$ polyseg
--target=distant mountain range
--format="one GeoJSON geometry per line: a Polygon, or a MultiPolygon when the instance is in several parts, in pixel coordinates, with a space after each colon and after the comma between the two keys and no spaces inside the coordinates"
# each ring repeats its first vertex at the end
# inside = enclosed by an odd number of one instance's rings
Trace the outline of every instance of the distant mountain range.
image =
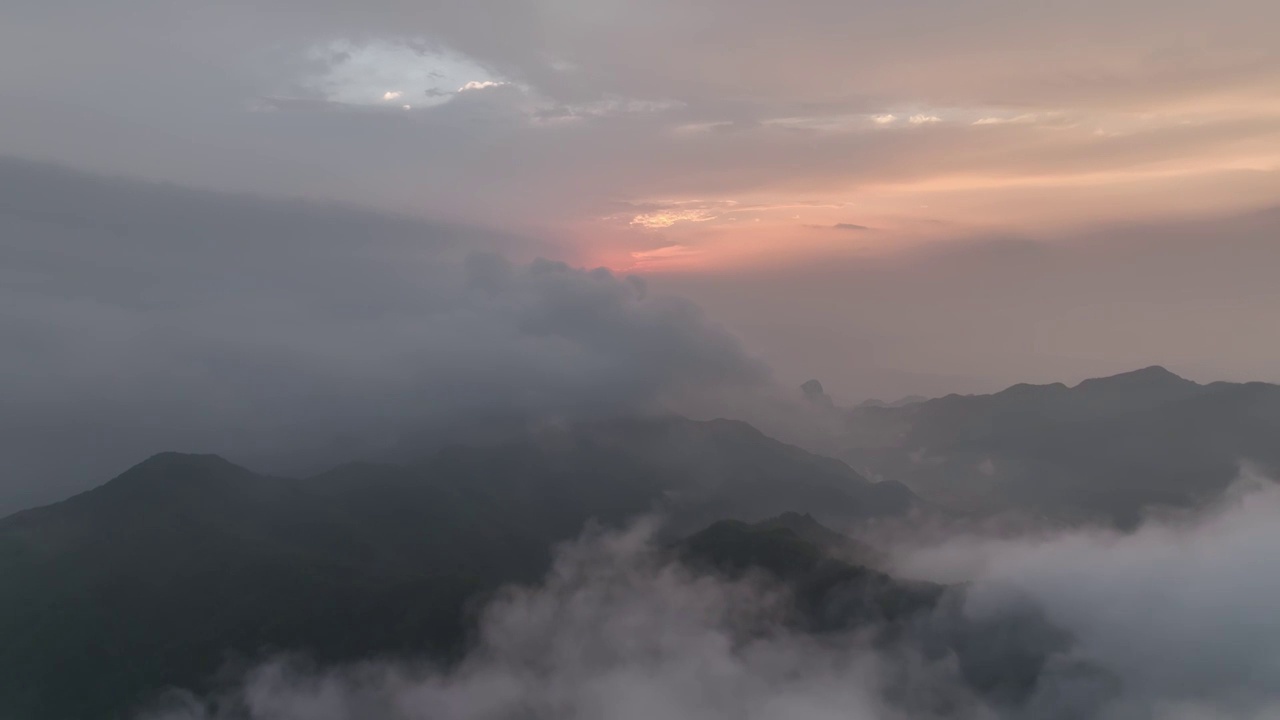
{"type": "Polygon", "coordinates": [[[427,654],[448,659],[462,652],[479,598],[504,583],[537,580],[547,568],[553,544],[576,536],[589,519],[610,525],[649,511],[667,514],[671,534],[686,533],[726,516],[758,521],[786,507],[834,520],[901,515],[919,502],[901,483],[870,483],[844,464],[770,439],[743,422],[699,422],[673,417],[623,420],[539,432],[519,440],[480,448],[454,447],[407,466],[352,464],[306,479],[267,478],[212,455],[162,454],[149,459],[100,487],[54,505],[21,512],[0,522],[0,718],[8,720],[122,717],[137,702],[167,686],[197,687],[230,659],[254,657],[271,648],[307,653],[322,661],[354,660],[373,655],[427,654]]]}
{"type": "Polygon", "coordinates": [[[1144,509],[1153,506],[1190,507],[1215,497],[1239,475],[1241,463],[1256,463],[1265,473],[1280,470],[1280,386],[1263,383],[1194,383],[1158,366],[1087,381],[1075,385],[1016,385],[993,395],[955,395],[893,407],[864,406],[838,410],[846,431],[820,449],[846,461],[865,475],[900,480],[928,499],[949,507],[988,511],[1013,510],[1069,521],[1106,520],[1123,527],[1135,524],[1144,509]]]}
{"type": "Polygon", "coordinates": [[[866,400],[859,404],[859,407],[900,407],[926,401],[929,399],[927,397],[915,395],[904,397],[892,402],[888,402],[873,398],[866,400]]]}

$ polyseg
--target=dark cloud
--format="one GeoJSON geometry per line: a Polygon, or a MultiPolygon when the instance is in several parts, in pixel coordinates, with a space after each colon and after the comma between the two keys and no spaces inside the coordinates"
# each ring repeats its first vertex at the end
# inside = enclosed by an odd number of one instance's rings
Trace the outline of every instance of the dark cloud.
{"type": "Polygon", "coordinates": [[[437,225],[318,203],[271,200],[93,177],[29,163],[0,161],[0,301],[7,309],[0,322],[6,345],[0,367],[10,384],[2,414],[6,484],[0,506],[9,511],[85,488],[155,451],[180,449],[218,452],[271,469],[293,468],[384,452],[409,438],[426,443],[439,433],[492,419],[568,417],[656,409],[671,399],[761,382],[767,373],[691,302],[648,290],[640,279],[543,260],[514,261],[497,254],[515,244],[528,253],[528,242],[468,227],[437,225]]]}

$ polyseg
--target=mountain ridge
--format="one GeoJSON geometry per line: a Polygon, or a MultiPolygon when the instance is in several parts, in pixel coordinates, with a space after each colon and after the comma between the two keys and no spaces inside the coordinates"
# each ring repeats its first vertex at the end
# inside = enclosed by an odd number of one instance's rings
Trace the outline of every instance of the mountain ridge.
{"type": "Polygon", "coordinates": [[[229,656],[251,658],[275,648],[307,654],[322,662],[354,661],[371,656],[427,655],[445,661],[466,650],[478,603],[502,584],[536,582],[550,565],[554,545],[576,537],[590,519],[613,528],[640,514],[666,512],[670,534],[703,527],[706,517],[761,520],[785,506],[834,518],[892,516],[911,509],[914,497],[903,485],[875,485],[842,463],[769,438],[746,424],[667,417],[563,429],[495,446],[448,448],[407,466],[349,463],[305,479],[260,475],[213,454],[155,454],[102,485],[66,500],[0,519],[0,638],[0,718],[122,718],[136,703],[165,686],[197,687],[229,656]]]}
{"type": "Polygon", "coordinates": [[[840,414],[845,430],[818,450],[840,458],[869,476],[899,479],[928,500],[969,511],[1019,511],[1071,522],[1102,521],[1131,528],[1151,506],[1194,507],[1216,496],[1236,478],[1240,461],[1253,461],[1272,471],[1280,470],[1280,449],[1273,440],[1280,435],[1280,386],[1264,383],[1195,383],[1158,365],[1081,382],[1071,388],[1061,383],[1045,385],[1020,384],[986,395],[951,395],[897,408],[849,408],[840,414]]]}

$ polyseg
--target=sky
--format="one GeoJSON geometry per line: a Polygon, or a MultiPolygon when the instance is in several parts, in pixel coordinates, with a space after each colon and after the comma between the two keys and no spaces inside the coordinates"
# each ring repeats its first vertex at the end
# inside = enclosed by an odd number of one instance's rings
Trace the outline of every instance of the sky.
{"type": "Polygon", "coordinates": [[[311,0],[221,2],[13,0],[0,9],[0,272],[8,406],[8,472],[62,478],[70,464],[95,465],[92,452],[52,470],[31,460],[71,436],[82,447],[111,448],[116,465],[167,438],[172,446],[259,429],[254,444],[270,444],[305,419],[340,412],[383,422],[429,414],[386,398],[413,398],[480,416],[516,392],[519,406],[596,407],[762,379],[788,388],[816,376],[838,401],[995,390],[1016,382],[1068,382],[1159,363],[1195,380],[1280,380],[1280,282],[1280,52],[1274,40],[1280,9],[1272,0],[1023,2],[1019,0],[759,1],[490,0],[485,3],[311,0]],[[100,418],[129,418],[109,432],[100,418]]]}

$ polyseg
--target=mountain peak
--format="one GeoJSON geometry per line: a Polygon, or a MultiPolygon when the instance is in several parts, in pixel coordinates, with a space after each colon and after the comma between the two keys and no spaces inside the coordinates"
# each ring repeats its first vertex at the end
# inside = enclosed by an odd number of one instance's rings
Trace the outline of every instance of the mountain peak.
{"type": "Polygon", "coordinates": [[[837,534],[820,524],[809,512],[786,511],[779,515],[756,523],[754,527],[763,528],[774,528],[781,527],[789,529],[804,537],[808,533],[814,532],[826,534],[837,534]]]}
{"type": "Polygon", "coordinates": [[[186,453],[170,451],[165,451],[153,455],[130,468],[125,474],[129,474],[137,471],[203,471],[226,470],[230,469],[239,470],[244,470],[219,455],[208,453],[186,453]]]}
{"type": "Polygon", "coordinates": [[[898,408],[920,403],[927,402],[930,398],[920,395],[908,395],[893,401],[886,401],[875,398],[870,398],[863,401],[859,404],[859,407],[870,408],[898,408]]]}
{"type": "Polygon", "coordinates": [[[832,407],[834,403],[831,397],[826,393],[824,388],[820,381],[816,379],[811,379],[801,385],[801,390],[803,395],[806,400],[817,405],[828,407],[832,407]]]}
{"type": "Polygon", "coordinates": [[[138,464],[139,466],[154,463],[214,463],[227,465],[232,464],[221,456],[213,453],[190,453],[174,451],[162,451],[152,455],[138,464]]]}
{"type": "Polygon", "coordinates": [[[162,452],[152,456],[130,468],[101,487],[101,489],[129,489],[138,490],[197,485],[220,484],[226,481],[252,477],[254,473],[215,454],[195,454],[175,452],[162,452]]]}
{"type": "Polygon", "coordinates": [[[1195,382],[1183,378],[1163,367],[1158,365],[1154,365],[1143,368],[1106,377],[1087,379],[1078,384],[1074,389],[1110,389],[1122,386],[1135,387],[1153,387],[1188,388],[1198,386],[1195,382]]]}
{"type": "Polygon", "coordinates": [[[1041,385],[1026,383],[1017,383],[995,394],[1006,397],[1043,397],[1060,393],[1067,390],[1067,386],[1061,383],[1054,383],[1041,385]]]}

